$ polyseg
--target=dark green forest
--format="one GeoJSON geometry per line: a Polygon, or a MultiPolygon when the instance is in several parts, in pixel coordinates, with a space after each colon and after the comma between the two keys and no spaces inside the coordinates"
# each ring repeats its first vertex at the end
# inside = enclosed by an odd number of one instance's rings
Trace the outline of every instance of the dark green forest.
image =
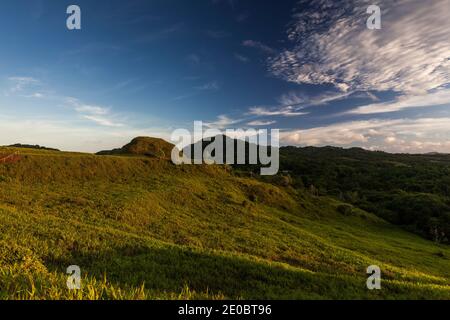
{"type": "Polygon", "coordinates": [[[280,152],[280,174],[286,177],[280,180],[290,184],[295,188],[307,188],[312,193],[318,196],[332,196],[349,204],[341,208],[341,212],[350,214],[354,206],[375,214],[394,224],[399,225],[410,231],[414,232],[434,241],[448,244],[450,237],[450,155],[436,154],[413,155],[407,154],[391,154],[383,152],[373,152],[358,148],[346,149],[331,147],[316,148],[312,147],[301,148],[293,147],[281,147],[280,152]]]}

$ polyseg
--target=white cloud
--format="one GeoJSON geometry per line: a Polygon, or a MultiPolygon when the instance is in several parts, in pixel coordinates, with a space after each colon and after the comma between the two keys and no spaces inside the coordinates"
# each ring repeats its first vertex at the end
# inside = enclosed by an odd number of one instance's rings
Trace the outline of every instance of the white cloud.
{"type": "Polygon", "coordinates": [[[205,121],[204,126],[210,129],[224,129],[228,128],[232,125],[233,125],[242,121],[243,120],[236,119],[232,119],[225,115],[219,115],[217,118],[217,120],[212,122],[206,122],[205,121]]]}
{"type": "MultiPolygon", "coordinates": [[[[331,102],[338,101],[346,98],[354,94],[353,92],[325,92],[320,94],[316,96],[310,96],[292,91],[291,92],[284,94],[279,98],[279,102],[285,106],[298,106],[302,108],[302,109],[307,107],[316,106],[327,104],[331,102]]],[[[365,97],[372,99],[375,97],[367,92],[368,93],[364,93],[365,97]]]]}
{"type": "Polygon", "coordinates": [[[264,107],[254,107],[250,108],[248,114],[258,116],[283,116],[287,117],[300,116],[308,114],[309,113],[297,111],[296,110],[295,108],[291,106],[287,106],[287,107],[269,109],[264,107]]]}
{"type": "Polygon", "coordinates": [[[280,138],[284,144],[324,146],[325,145],[350,146],[358,146],[370,149],[377,149],[392,152],[403,152],[414,153],[431,152],[435,151],[439,152],[450,153],[450,118],[426,118],[422,119],[376,119],[370,120],[352,121],[308,129],[301,130],[287,131],[280,133],[280,138]]]}
{"type": "Polygon", "coordinates": [[[359,107],[349,111],[346,113],[353,114],[368,114],[383,113],[394,112],[410,108],[425,107],[437,106],[441,105],[450,104],[450,88],[445,88],[447,89],[435,90],[428,93],[421,95],[403,95],[394,101],[379,103],[371,104],[364,106],[359,107]]]}
{"type": "Polygon", "coordinates": [[[80,113],[86,113],[98,115],[103,115],[108,114],[109,110],[109,109],[102,107],[98,106],[84,105],[80,105],[76,107],[75,110],[80,113]]]}
{"type": "Polygon", "coordinates": [[[27,95],[24,97],[31,98],[42,99],[46,97],[46,95],[42,93],[38,92],[36,92],[29,95],[27,95]]]}
{"type": "Polygon", "coordinates": [[[237,60],[241,62],[246,63],[249,61],[249,58],[243,55],[236,53],[235,52],[234,56],[237,60]]]}
{"type": "Polygon", "coordinates": [[[11,93],[14,93],[22,91],[27,87],[33,85],[39,84],[40,82],[32,77],[20,77],[16,76],[14,77],[9,77],[8,79],[11,84],[11,86],[9,90],[11,93]]]}
{"type": "Polygon", "coordinates": [[[35,83],[40,82],[32,77],[22,77],[16,76],[14,77],[9,77],[8,80],[16,82],[27,83],[35,83]]]}
{"type": "Polygon", "coordinates": [[[284,132],[280,134],[282,141],[289,144],[300,145],[348,145],[357,142],[366,142],[368,139],[363,133],[369,125],[369,121],[345,123],[303,130],[297,130],[288,132],[284,132]]]}
{"type": "Polygon", "coordinates": [[[291,92],[284,94],[279,98],[279,102],[284,106],[292,106],[296,105],[305,104],[307,103],[308,99],[304,94],[298,93],[291,91],[291,92]]]}
{"type": "Polygon", "coordinates": [[[257,49],[261,51],[266,54],[271,55],[276,53],[276,50],[258,41],[250,40],[244,40],[242,44],[243,46],[257,49]]]}
{"type": "Polygon", "coordinates": [[[206,91],[214,91],[219,89],[220,87],[217,81],[213,81],[200,86],[196,87],[197,90],[206,91]]]}
{"type": "Polygon", "coordinates": [[[277,121],[262,121],[257,120],[249,122],[248,121],[247,125],[252,126],[267,126],[273,124],[277,123],[275,122],[277,121]]]}
{"type": "Polygon", "coordinates": [[[394,136],[388,136],[390,137],[386,137],[384,141],[386,141],[384,142],[388,144],[392,144],[396,142],[397,142],[397,138],[394,136]]]}
{"type": "Polygon", "coordinates": [[[353,92],[325,92],[315,96],[310,96],[300,92],[291,91],[281,96],[278,100],[281,105],[279,106],[269,108],[265,107],[256,107],[250,108],[249,114],[260,116],[300,116],[309,114],[305,109],[311,107],[324,105],[350,97],[357,98],[368,98],[374,101],[379,99],[377,97],[369,92],[361,92],[357,93],[353,92]]]}
{"type": "Polygon", "coordinates": [[[68,121],[60,121],[37,119],[10,118],[0,116],[0,145],[7,145],[16,143],[37,144],[44,146],[57,148],[63,150],[70,151],[93,152],[121,147],[137,136],[148,136],[159,137],[169,141],[171,133],[170,130],[163,128],[141,129],[135,129],[126,127],[84,126],[78,122],[68,121]]]}
{"type": "Polygon", "coordinates": [[[98,124],[103,126],[114,127],[122,127],[125,126],[121,123],[113,122],[112,120],[102,117],[91,115],[83,115],[83,118],[90,120],[98,124]]]}
{"type": "Polygon", "coordinates": [[[372,90],[382,91],[391,90],[417,95],[441,87],[449,82],[450,62],[450,33],[449,4],[448,0],[425,1],[421,0],[377,1],[382,10],[382,30],[370,30],[365,27],[367,16],[366,10],[371,1],[361,0],[346,0],[342,1],[320,0],[311,3],[295,13],[288,36],[293,43],[292,48],[285,50],[269,61],[271,72],[281,78],[296,83],[319,84],[333,84],[343,92],[357,90],[361,91],[372,90]]]}
{"type": "Polygon", "coordinates": [[[176,101],[194,97],[202,93],[203,92],[211,92],[216,91],[220,89],[220,84],[216,81],[212,81],[210,82],[209,82],[199,86],[193,87],[193,91],[175,97],[171,100],[176,101]]]}
{"type": "Polygon", "coordinates": [[[113,117],[110,112],[110,109],[101,106],[91,105],[86,104],[80,101],[79,99],[71,97],[65,97],[64,101],[85,119],[89,120],[97,124],[102,126],[113,127],[121,127],[125,125],[112,119],[113,117]]]}
{"type": "Polygon", "coordinates": [[[9,93],[28,98],[44,99],[61,104],[72,109],[81,116],[81,118],[91,121],[101,126],[112,127],[124,127],[123,123],[113,120],[118,117],[110,112],[110,108],[94,105],[86,104],[77,98],[60,96],[55,94],[44,94],[40,92],[35,92],[27,95],[23,93],[19,94],[17,93],[24,91],[30,86],[39,84],[42,85],[40,81],[31,77],[9,77],[8,81],[12,82],[13,86],[9,89],[9,93]]]}

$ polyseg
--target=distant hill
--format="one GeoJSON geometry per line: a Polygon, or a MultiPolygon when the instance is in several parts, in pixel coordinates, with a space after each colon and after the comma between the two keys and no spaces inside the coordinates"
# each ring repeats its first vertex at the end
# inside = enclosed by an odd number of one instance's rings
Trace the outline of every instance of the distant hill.
{"type": "Polygon", "coordinates": [[[51,148],[46,147],[37,145],[21,144],[12,144],[14,145],[10,145],[7,147],[19,148],[36,149],[41,150],[56,151],[60,151],[59,149],[51,148]]]}
{"type": "MultiPolygon", "coordinates": [[[[227,145],[234,145],[234,154],[233,158],[236,165],[237,163],[237,154],[238,146],[242,144],[244,145],[245,155],[245,166],[249,168],[258,169],[260,165],[260,160],[258,157],[256,160],[257,164],[249,165],[250,161],[249,157],[250,151],[253,147],[259,154],[259,151],[262,146],[254,144],[244,140],[236,139],[231,138],[225,135],[212,137],[208,140],[204,139],[188,146],[183,149],[185,153],[189,151],[191,155],[191,159],[196,159],[195,149],[198,148],[203,151],[201,153],[201,158],[203,161],[203,154],[206,148],[213,143],[218,139],[222,139],[223,143],[223,163],[226,163],[227,155],[227,145]]],[[[215,151],[211,152],[211,157],[215,157],[215,151]]],[[[270,156],[270,149],[269,154],[270,156]]]]}
{"type": "Polygon", "coordinates": [[[163,159],[170,159],[172,150],[174,147],[174,145],[164,140],[159,138],[147,137],[135,137],[132,141],[121,148],[110,150],[101,151],[96,154],[99,155],[141,155],[153,157],[163,159]]]}

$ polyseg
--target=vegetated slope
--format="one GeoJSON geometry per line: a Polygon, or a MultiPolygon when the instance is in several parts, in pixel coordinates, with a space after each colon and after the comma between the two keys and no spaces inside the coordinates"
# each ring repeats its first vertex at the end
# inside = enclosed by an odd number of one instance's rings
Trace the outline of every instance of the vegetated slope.
{"type": "MultiPolygon", "coordinates": [[[[245,164],[245,168],[249,170],[255,170],[260,168],[261,161],[260,157],[270,155],[271,148],[263,147],[256,143],[251,143],[243,139],[235,139],[231,138],[226,135],[217,135],[217,136],[206,138],[198,141],[185,147],[183,150],[184,155],[193,160],[200,160],[205,164],[208,159],[210,162],[214,161],[217,163],[230,163],[232,159],[234,165],[241,167],[245,164]],[[215,147],[221,147],[221,153],[216,155],[215,147]],[[249,157],[251,153],[255,153],[253,157],[249,157]],[[231,155],[227,154],[229,151],[231,155]]],[[[258,137],[254,136],[255,140],[258,137]]]]}
{"type": "Polygon", "coordinates": [[[402,230],[371,214],[355,208],[346,211],[338,210],[342,203],[331,198],[312,196],[307,192],[265,183],[253,179],[236,177],[228,167],[208,166],[176,166],[168,161],[144,157],[99,156],[31,150],[29,154],[23,151],[20,163],[0,165],[0,298],[142,299],[147,298],[273,298],[300,299],[323,298],[347,299],[408,298],[450,298],[450,250],[448,246],[439,245],[402,230]],[[69,291],[66,287],[66,268],[70,265],[80,265],[83,274],[82,290],[69,291]],[[371,291],[366,288],[366,267],[377,264],[382,270],[382,289],[371,291]]]}
{"type": "Polygon", "coordinates": [[[322,195],[327,195],[335,197],[367,211],[372,212],[389,221],[434,241],[450,244],[450,155],[440,154],[411,155],[405,154],[392,154],[381,152],[373,152],[357,148],[347,149],[331,147],[319,148],[309,147],[305,148],[285,147],[280,149],[281,162],[281,170],[287,170],[299,188],[309,188],[314,187],[322,195]]]}
{"type": "Polygon", "coordinates": [[[101,151],[96,154],[101,155],[130,155],[147,156],[159,158],[164,159],[170,159],[172,150],[174,147],[174,145],[162,139],[150,137],[136,137],[132,141],[121,148],[108,151],[101,151]]]}

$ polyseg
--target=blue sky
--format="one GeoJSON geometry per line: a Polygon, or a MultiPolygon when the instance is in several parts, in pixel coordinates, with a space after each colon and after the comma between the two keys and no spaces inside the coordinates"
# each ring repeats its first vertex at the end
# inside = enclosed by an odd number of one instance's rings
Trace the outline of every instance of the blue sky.
{"type": "Polygon", "coordinates": [[[31,143],[71,150],[91,152],[121,146],[135,136],[146,135],[168,138],[175,128],[191,128],[194,120],[202,120],[208,128],[280,128],[282,144],[354,146],[393,152],[450,152],[450,43],[450,8],[448,0],[378,1],[382,11],[382,29],[369,31],[366,26],[368,1],[261,1],[239,0],[84,1],[18,0],[0,3],[0,144],[31,143]],[[73,3],[79,5],[82,12],[82,30],[69,31],[66,27],[66,8],[73,3]]]}

